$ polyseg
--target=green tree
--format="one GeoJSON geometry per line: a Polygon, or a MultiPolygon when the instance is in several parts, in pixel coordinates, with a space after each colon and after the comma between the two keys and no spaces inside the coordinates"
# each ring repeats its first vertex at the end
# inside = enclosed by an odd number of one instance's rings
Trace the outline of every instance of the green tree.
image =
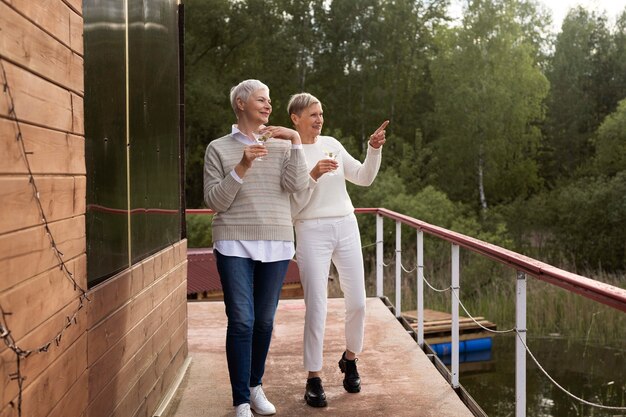
{"type": "MultiPolygon", "coordinates": [[[[229,88],[247,78],[260,79],[270,87],[274,105],[278,109],[283,108],[290,94],[296,90],[297,80],[295,73],[298,49],[290,31],[292,26],[286,22],[292,16],[284,12],[285,0],[250,0],[235,2],[227,0],[190,0],[185,2],[186,10],[185,55],[186,133],[187,169],[186,182],[188,207],[199,207],[203,206],[202,185],[202,169],[204,150],[210,141],[230,132],[230,125],[236,121],[229,100],[229,88]]],[[[272,123],[287,124],[287,116],[276,111],[272,118],[272,123]]]]}
{"type": "Polygon", "coordinates": [[[432,64],[432,92],[435,102],[433,118],[439,137],[432,145],[433,157],[428,169],[433,172],[432,181],[453,199],[473,204],[485,211],[489,205],[504,203],[521,196],[528,196],[540,187],[536,158],[540,135],[537,125],[543,118],[542,101],[547,94],[548,84],[537,61],[537,44],[520,23],[520,12],[526,16],[532,4],[513,0],[477,0],[469,2],[462,26],[442,31],[439,44],[440,52],[432,64]]]}
{"type": "MultiPolygon", "coordinates": [[[[613,53],[614,65],[612,74],[613,88],[617,102],[626,98],[626,6],[623,11],[616,21],[614,34],[612,39],[613,43],[613,53]]],[[[609,108],[609,112],[614,111],[609,108]]]]}
{"type": "Polygon", "coordinates": [[[584,165],[589,162],[593,154],[591,138],[605,116],[613,111],[618,100],[612,80],[616,73],[616,64],[612,57],[612,43],[605,16],[590,12],[578,6],[567,14],[556,40],[555,49],[547,75],[550,81],[551,87],[548,103],[548,116],[546,124],[547,146],[544,158],[543,174],[551,184],[559,177],[571,178],[584,165]]]}
{"type": "Polygon", "coordinates": [[[596,153],[595,162],[597,171],[603,175],[612,176],[620,172],[626,172],[626,99],[620,102],[617,111],[606,118],[598,129],[597,136],[595,143],[596,149],[596,153]]]}
{"type": "Polygon", "coordinates": [[[562,252],[581,270],[626,271],[626,242],[624,238],[624,230],[626,230],[626,172],[622,172],[611,178],[584,178],[552,192],[547,203],[550,224],[545,225],[546,229],[551,232],[553,239],[552,245],[560,247],[562,252]]]}
{"type": "MultiPolygon", "coordinates": [[[[186,60],[187,158],[187,200],[189,208],[202,206],[202,157],[208,142],[228,132],[234,119],[228,100],[228,89],[244,78],[258,78],[270,86],[274,110],[270,123],[290,125],[285,109],[290,94],[306,90],[322,99],[327,116],[325,133],[341,131],[345,138],[356,139],[361,157],[369,135],[385,119],[390,119],[388,156],[383,163],[387,166],[399,166],[404,160],[404,151],[417,155],[422,149],[423,115],[432,107],[428,92],[428,58],[433,54],[432,32],[445,18],[446,1],[400,0],[357,0],[353,1],[303,0],[269,0],[216,1],[188,0],[186,4],[186,60]]],[[[403,173],[412,180],[409,185],[415,190],[420,187],[424,164],[403,163],[403,173]]]]}

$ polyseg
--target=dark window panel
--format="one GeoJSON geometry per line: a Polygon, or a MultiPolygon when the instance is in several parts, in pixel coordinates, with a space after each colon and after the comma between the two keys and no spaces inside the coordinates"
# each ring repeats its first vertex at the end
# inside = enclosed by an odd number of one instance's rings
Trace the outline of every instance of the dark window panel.
{"type": "Polygon", "coordinates": [[[130,157],[131,241],[131,250],[133,263],[175,242],[180,240],[179,183],[179,126],[178,35],[177,3],[170,0],[129,0],[129,62],[130,96],[130,157]]]}
{"type": "Polygon", "coordinates": [[[91,286],[129,266],[128,245],[126,126],[125,22],[123,0],[84,0],[85,96],[84,104],[87,181],[87,211],[86,215],[88,284],[91,286]]]}

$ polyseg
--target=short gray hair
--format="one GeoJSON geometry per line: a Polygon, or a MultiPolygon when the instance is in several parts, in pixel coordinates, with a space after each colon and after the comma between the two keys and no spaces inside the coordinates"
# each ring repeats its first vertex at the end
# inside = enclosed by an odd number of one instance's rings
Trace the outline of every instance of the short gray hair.
{"type": "Polygon", "coordinates": [[[264,89],[269,91],[269,87],[260,81],[255,79],[249,79],[241,82],[237,85],[231,88],[230,93],[230,99],[232,108],[236,115],[238,115],[237,99],[239,98],[243,100],[243,101],[247,101],[252,93],[258,90],[264,89]]]}
{"type": "Polygon", "coordinates": [[[313,104],[321,104],[320,100],[319,100],[314,96],[305,92],[292,95],[288,103],[287,110],[289,115],[295,114],[300,116],[303,110],[304,110],[313,104]]]}

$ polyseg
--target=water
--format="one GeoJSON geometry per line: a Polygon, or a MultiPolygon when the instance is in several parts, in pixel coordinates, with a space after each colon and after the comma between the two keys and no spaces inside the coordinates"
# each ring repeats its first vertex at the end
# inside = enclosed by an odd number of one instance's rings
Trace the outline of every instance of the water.
{"type": "MultiPolygon", "coordinates": [[[[556,381],[573,394],[588,401],[613,406],[626,407],[626,343],[617,347],[596,346],[579,341],[574,341],[563,338],[528,338],[528,346],[543,367],[556,381]]],[[[495,335],[491,355],[491,360],[487,361],[461,364],[460,382],[489,416],[515,416],[515,335],[495,335]]],[[[551,383],[527,355],[527,417],[578,417],[582,416],[605,417],[626,416],[626,411],[606,410],[584,405],[568,396],[551,383]]]]}

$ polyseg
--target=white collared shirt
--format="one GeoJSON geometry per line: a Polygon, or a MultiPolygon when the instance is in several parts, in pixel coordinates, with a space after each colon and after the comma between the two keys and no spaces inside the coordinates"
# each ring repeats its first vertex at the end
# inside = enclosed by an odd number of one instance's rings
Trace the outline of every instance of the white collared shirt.
{"type": "MultiPolygon", "coordinates": [[[[295,253],[294,243],[291,241],[252,241],[230,240],[222,240],[214,242],[213,248],[218,251],[223,255],[241,257],[263,262],[273,262],[292,259],[295,253]]],[[[256,142],[241,132],[236,125],[232,125],[231,135],[238,141],[246,145],[256,144],[256,142]]],[[[239,177],[234,169],[229,173],[238,183],[243,183],[243,179],[239,177]]],[[[304,147],[300,144],[292,145],[292,149],[301,149],[304,147]]]]}

